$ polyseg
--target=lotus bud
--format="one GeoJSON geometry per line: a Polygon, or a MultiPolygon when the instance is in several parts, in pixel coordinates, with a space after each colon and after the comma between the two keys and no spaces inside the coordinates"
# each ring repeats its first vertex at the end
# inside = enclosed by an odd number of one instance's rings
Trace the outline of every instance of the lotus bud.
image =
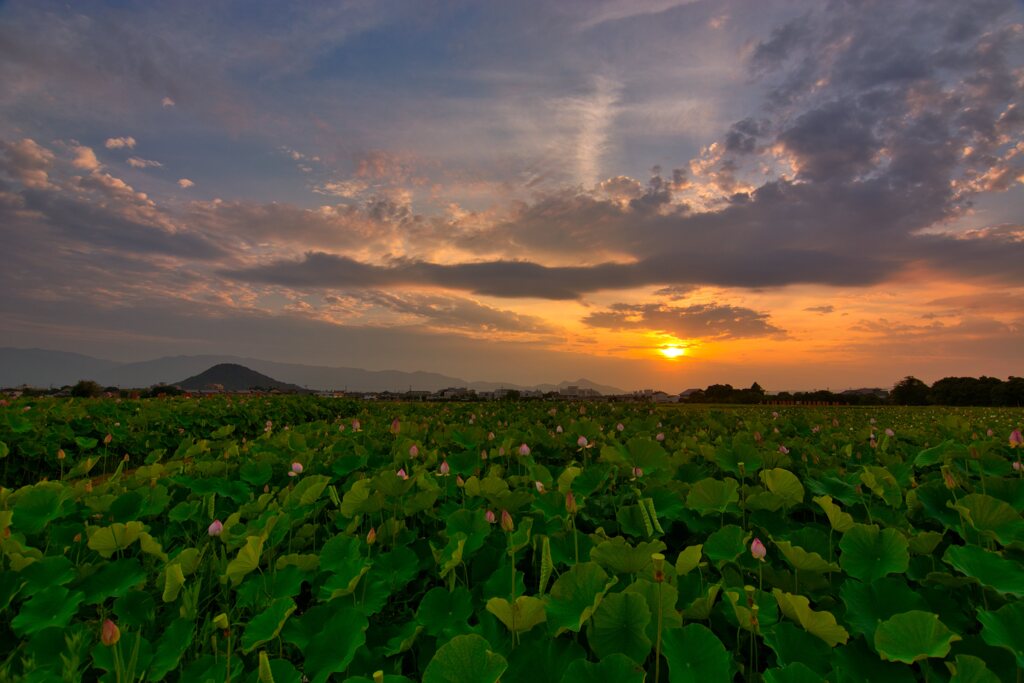
{"type": "Polygon", "coordinates": [[[499,457],[504,457],[505,455],[505,450],[503,446],[501,447],[499,447],[498,453],[499,457]]]}
{"type": "Polygon", "coordinates": [[[589,442],[588,441],[586,437],[581,435],[578,439],[577,441],[577,445],[581,448],[585,448],[587,447],[589,442]]]}
{"type": "Polygon", "coordinates": [[[496,524],[496,517],[493,511],[488,509],[485,513],[485,520],[490,524],[496,524]]]}
{"type": "Polygon", "coordinates": [[[288,476],[293,477],[297,476],[298,474],[302,473],[303,467],[301,463],[297,462],[293,462],[291,465],[291,469],[288,473],[288,476]]]}
{"type": "Polygon", "coordinates": [[[534,483],[537,491],[542,494],[546,491],[545,490],[544,484],[540,481],[535,481],[534,483]]]}
{"type": "Polygon", "coordinates": [[[633,478],[640,478],[643,476],[643,472],[642,468],[638,467],[634,467],[633,466],[632,471],[633,478]]]}
{"type": "Polygon", "coordinates": [[[760,432],[759,431],[755,431],[753,435],[755,442],[760,443],[762,442],[763,438],[760,432]]]}
{"type": "Polygon", "coordinates": [[[216,536],[220,536],[223,530],[223,526],[222,522],[218,519],[213,521],[208,528],[208,535],[216,537],[216,536]]]}
{"type": "Polygon", "coordinates": [[[563,433],[563,429],[561,425],[558,425],[556,428],[556,433],[560,434],[563,433]]]}
{"type": "Polygon", "coordinates": [[[951,490],[957,488],[957,484],[954,478],[947,468],[943,467],[942,470],[942,474],[946,488],[951,490]]]}
{"type": "Polygon", "coordinates": [[[789,449],[784,445],[780,445],[778,451],[780,453],[784,455],[786,455],[790,453],[789,449]]]}
{"type": "Polygon", "coordinates": [[[396,418],[391,422],[390,430],[392,434],[398,434],[400,431],[400,422],[398,418],[396,418]]]}
{"type": "Polygon", "coordinates": [[[520,456],[526,456],[530,455],[530,449],[528,445],[524,443],[519,446],[518,452],[520,456]]]}
{"type": "Polygon", "coordinates": [[[450,467],[446,460],[444,460],[439,467],[439,473],[443,476],[448,476],[450,472],[450,467]]]}
{"type": "Polygon", "coordinates": [[[894,430],[890,428],[886,428],[884,434],[889,437],[893,437],[896,435],[895,434],[894,430]]]}
{"type": "Polygon", "coordinates": [[[990,437],[994,436],[994,431],[990,428],[988,428],[986,433],[988,437],[990,437]]]}
{"type": "Polygon", "coordinates": [[[404,468],[400,468],[396,473],[397,477],[403,480],[407,480],[408,476],[404,468]]]}
{"type": "Polygon", "coordinates": [[[1020,447],[1024,446],[1024,435],[1020,429],[1015,429],[1017,430],[1012,431],[1009,438],[1009,445],[1013,448],[1020,447]]]}
{"type": "Polygon", "coordinates": [[[665,437],[664,433],[660,432],[656,435],[656,441],[660,442],[664,441],[665,437]]]}
{"type": "Polygon", "coordinates": [[[489,441],[493,441],[495,437],[495,435],[493,432],[489,432],[487,437],[489,441]]]}
{"type": "Polygon", "coordinates": [[[1013,462],[1012,466],[1014,470],[1014,471],[1019,472],[1021,471],[1022,467],[1021,461],[1018,460],[1013,462]]]}
{"type": "Polygon", "coordinates": [[[417,445],[412,445],[409,449],[409,456],[412,458],[416,458],[419,454],[419,450],[417,445]]]}
{"type": "Polygon", "coordinates": [[[355,431],[361,431],[361,424],[359,420],[354,418],[351,422],[351,428],[355,431]]]}
{"type": "Polygon", "coordinates": [[[107,619],[102,623],[101,634],[101,641],[103,645],[109,647],[114,645],[120,640],[120,631],[116,624],[111,619],[107,619]]]}
{"type": "Polygon", "coordinates": [[[367,545],[371,546],[374,545],[377,538],[377,531],[372,526],[366,536],[367,545]]]}
{"type": "Polygon", "coordinates": [[[572,491],[566,492],[565,501],[565,505],[567,513],[571,515],[575,515],[577,513],[578,509],[577,503],[574,495],[572,491]]]}
{"type": "Polygon", "coordinates": [[[755,538],[751,544],[750,549],[751,555],[756,559],[763,562],[767,553],[766,548],[759,538],[755,538]]]}
{"type": "Polygon", "coordinates": [[[60,460],[64,460],[66,457],[65,451],[62,449],[58,449],[57,454],[57,459],[60,460]]]}
{"type": "Polygon", "coordinates": [[[506,509],[503,509],[501,513],[501,527],[503,531],[511,533],[514,529],[514,523],[510,514],[506,509]]]}
{"type": "Polygon", "coordinates": [[[660,553],[653,553],[651,556],[653,567],[654,582],[661,583],[664,581],[664,566],[665,556],[660,553]]]}
{"type": "Polygon", "coordinates": [[[456,483],[458,488],[462,488],[465,486],[465,482],[461,475],[462,474],[458,474],[456,478],[456,483]]]}
{"type": "Polygon", "coordinates": [[[617,423],[616,428],[617,431],[620,432],[624,431],[624,425],[620,422],[621,423],[617,423]]]}
{"type": "Polygon", "coordinates": [[[104,437],[103,441],[104,445],[109,445],[112,441],[112,434],[109,433],[104,437]]]}

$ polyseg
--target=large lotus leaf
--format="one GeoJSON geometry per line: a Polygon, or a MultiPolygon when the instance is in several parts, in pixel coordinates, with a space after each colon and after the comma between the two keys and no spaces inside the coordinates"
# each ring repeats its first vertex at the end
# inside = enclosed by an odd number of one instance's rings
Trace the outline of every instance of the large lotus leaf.
{"type": "Polygon", "coordinates": [[[863,634],[868,641],[872,643],[878,623],[902,612],[927,609],[927,604],[920,594],[911,589],[902,577],[887,577],[868,583],[852,580],[845,581],[839,591],[846,608],[845,619],[855,633],[863,634]]]}
{"type": "Polygon", "coordinates": [[[178,669],[180,660],[193,641],[195,630],[195,624],[191,620],[183,619],[176,619],[162,629],[160,637],[156,644],[150,668],[146,676],[147,680],[157,681],[161,680],[170,672],[178,669]]]}
{"type": "Polygon", "coordinates": [[[10,623],[12,629],[17,636],[29,635],[51,626],[63,628],[69,624],[86,596],[80,591],[71,592],[62,586],[53,586],[37,593],[22,605],[20,610],[10,623]]]}
{"type": "Polygon", "coordinates": [[[140,628],[146,626],[155,619],[156,604],[148,592],[137,590],[133,590],[116,600],[114,604],[114,612],[118,619],[118,623],[123,627],[140,628]]]}
{"type": "Polygon", "coordinates": [[[747,541],[751,538],[751,533],[747,532],[737,525],[726,525],[708,536],[703,545],[703,552],[705,556],[714,561],[733,561],[743,553],[747,551],[747,541]]]}
{"type": "Polygon", "coordinates": [[[1016,658],[1018,667],[1024,667],[1024,601],[1017,601],[1008,604],[995,611],[978,610],[978,620],[983,626],[981,633],[983,640],[990,645],[1009,649],[1016,658]]]}
{"type": "Polygon", "coordinates": [[[943,539],[943,534],[938,532],[930,531],[924,531],[912,535],[908,538],[909,548],[912,553],[923,555],[930,555],[936,549],[943,539]]]}
{"type": "Polygon", "coordinates": [[[233,586],[237,586],[245,576],[258,568],[265,539],[261,536],[248,536],[245,544],[239,551],[236,557],[229,562],[221,581],[230,580],[233,586]]]}
{"type": "MultiPolygon", "coordinates": [[[[123,662],[122,666],[126,665],[132,654],[135,653],[135,668],[137,677],[142,671],[147,671],[152,658],[152,645],[148,640],[135,631],[122,631],[119,646],[123,662]]],[[[92,650],[92,666],[113,673],[116,669],[113,653],[113,648],[105,646],[101,642],[96,642],[92,650]]],[[[110,675],[100,680],[111,681],[116,680],[115,676],[110,675]]]]}
{"type": "Polygon", "coordinates": [[[340,510],[343,517],[351,518],[358,514],[369,514],[379,511],[385,505],[385,497],[378,491],[374,491],[372,481],[368,479],[362,479],[354,482],[351,488],[343,495],[340,510]]]}
{"type": "Polygon", "coordinates": [[[315,503],[330,482],[330,477],[322,475],[304,475],[290,492],[284,502],[284,508],[289,510],[299,507],[311,505],[315,503]]]}
{"type": "Polygon", "coordinates": [[[721,589],[720,584],[711,584],[707,586],[707,591],[703,596],[695,598],[687,607],[682,610],[682,614],[686,619],[693,620],[706,620],[710,618],[711,613],[721,589]]]}
{"type": "Polygon", "coordinates": [[[507,599],[494,597],[488,600],[486,604],[486,609],[493,614],[511,631],[515,633],[520,633],[528,631],[537,625],[546,621],[545,602],[538,598],[524,595],[517,598],[514,603],[510,603],[507,599]]]}
{"type": "Polygon", "coordinates": [[[694,569],[699,565],[702,555],[703,544],[698,544],[686,548],[680,552],[675,565],[675,569],[678,576],[684,576],[694,569]]]}
{"type": "Polygon", "coordinates": [[[445,532],[450,538],[459,533],[465,534],[465,543],[462,555],[467,558],[481,548],[492,527],[478,510],[460,509],[448,515],[445,532]]]}
{"type": "Polygon", "coordinates": [[[62,484],[55,482],[41,482],[37,484],[19,489],[13,497],[13,516],[11,520],[11,526],[17,531],[30,535],[37,533],[43,529],[48,523],[64,515],[63,504],[69,495],[69,490],[62,484]]]}
{"type": "Polygon", "coordinates": [[[110,597],[119,597],[125,594],[134,587],[145,582],[147,578],[146,571],[136,558],[125,558],[103,564],[101,568],[83,581],[78,587],[84,593],[86,604],[99,604],[110,597]]]}
{"type": "Polygon", "coordinates": [[[832,647],[840,643],[846,643],[850,634],[841,626],[837,622],[834,615],[827,611],[815,611],[810,608],[808,599],[800,595],[796,595],[784,592],[776,588],[773,593],[778,603],[779,607],[786,616],[797,623],[808,632],[816,636],[832,647]]]}
{"type": "Polygon", "coordinates": [[[999,677],[987,668],[985,661],[977,657],[969,655],[957,655],[953,663],[947,661],[946,665],[952,675],[949,683],[999,683],[999,677]]]}
{"type": "Polygon", "coordinates": [[[711,630],[700,624],[690,624],[680,629],[674,629],[663,632],[662,652],[669,666],[669,683],[708,683],[712,681],[732,681],[732,659],[722,643],[711,630]]]}
{"type": "Polygon", "coordinates": [[[368,619],[353,607],[343,607],[336,611],[324,625],[322,629],[313,636],[304,650],[304,670],[314,683],[325,683],[333,673],[340,673],[346,670],[358,650],[365,644],[368,619]]]}
{"type": "Polygon", "coordinates": [[[789,507],[802,503],[805,494],[805,490],[798,477],[788,470],[781,468],[775,468],[768,470],[763,470],[758,474],[768,491],[782,498],[784,507],[789,507]]]}
{"type": "Polygon", "coordinates": [[[1012,506],[994,497],[983,494],[972,493],[959,499],[958,503],[953,506],[973,528],[985,535],[997,539],[1001,544],[1006,545],[1015,542],[1024,542],[1024,520],[1021,516],[1012,506]]]}
{"type": "Polygon", "coordinates": [[[416,613],[416,619],[422,625],[430,635],[441,636],[452,633],[460,634],[468,630],[467,620],[473,613],[473,605],[471,596],[468,590],[461,585],[450,591],[440,587],[433,587],[421,600],[416,613]]]}
{"type": "Polygon", "coordinates": [[[933,657],[943,658],[950,652],[952,642],[960,640],[960,636],[954,633],[943,624],[936,613],[919,610],[914,610],[895,615],[889,619],[878,624],[874,638],[875,647],[882,659],[910,664],[920,660],[933,657]]]}
{"type": "Polygon", "coordinates": [[[891,472],[883,467],[867,465],[860,474],[860,481],[874,493],[881,498],[891,507],[896,508],[900,506],[903,500],[902,495],[902,489],[891,472]]]}
{"type": "Polygon", "coordinates": [[[825,674],[829,672],[832,649],[820,639],[788,622],[780,622],[764,633],[763,639],[766,645],[774,651],[779,665],[783,666],[795,663],[800,663],[804,664],[818,673],[825,674]]]}
{"type": "Polygon", "coordinates": [[[853,526],[854,522],[853,518],[850,514],[843,512],[839,506],[833,502],[832,497],[827,495],[815,496],[812,500],[820,506],[826,514],[832,529],[843,534],[853,526]]]}
{"type": "Polygon", "coordinates": [[[894,529],[880,530],[877,525],[856,524],[845,533],[840,543],[841,552],[840,563],[844,571],[851,576],[866,581],[870,581],[894,573],[904,573],[909,565],[909,553],[907,540],[900,532],[894,529]]]}
{"type": "Polygon", "coordinates": [[[63,556],[58,555],[45,557],[38,561],[32,563],[18,573],[18,581],[23,581],[24,585],[22,589],[24,595],[31,595],[38,591],[54,585],[64,585],[72,581],[76,574],[74,566],[70,560],[63,556]]]}
{"type": "Polygon", "coordinates": [[[246,625],[241,641],[243,652],[247,653],[259,646],[277,637],[289,616],[297,609],[296,603],[291,598],[280,598],[272,601],[266,609],[251,619],[246,625]]]}
{"type": "Polygon", "coordinates": [[[643,579],[638,579],[624,590],[628,593],[636,593],[643,596],[647,603],[651,615],[651,619],[647,627],[647,636],[653,642],[657,637],[659,601],[660,602],[662,626],[663,630],[682,626],[682,616],[676,608],[678,600],[678,591],[676,587],[665,582],[657,583],[643,579]]]}
{"type": "Polygon", "coordinates": [[[840,571],[840,567],[836,563],[826,561],[822,556],[815,552],[810,552],[787,541],[781,541],[773,539],[774,544],[793,567],[798,570],[818,573],[835,572],[840,571]]]}
{"type": "Polygon", "coordinates": [[[611,681],[626,683],[644,683],[644,669],[623,654],[613,654],[596,663],[590,662],[584,659],[577,659],[570,664],[561,679],[561,683],[607,683],[611,681]]]}
{"type": "Polygon", "coordinates": [[[999,554],[973,546],[950,546],[943,556],[943,560],[964,574],[976,579],[985,585],[1001,593],[1017,596],[1024,596],[1024,566],[1017,562],[1003,557],[999,554]]]}
{"type": "Polygon", "coordinates": [[[88,547],[97,552],[104,558],[110,558],[116,551],[125,549],[138,540],[144,531],[144,525],[138,521],[131,521],[127,523],[115,523],[108,527],[98,528],[93,527],[89,529],[88,547]]]}
{"type": "Polygon", "coordinates": [[[369,571],[370,566],[364,557],[361,540],[351,536],[339,534],[327,541],[320,552],[320,569],[332,573],[320,588],[319,595],[321,599],[328,600],[350,594],[354,591],[361,578],[369,571]]]}
{"type": "Polygon", "coordinates": [[[805,665],[800,663],[793,663],[781,668],[769,669],[764,672],[764,681],[767,683],[821,683],[826,680],[820,675],[805,665]]]}
{"type": "Polygon", "coordinates": [[[838,683],[914,683],[918,681],[913,669],[899,662],[888,662],[883,660],[869,648],[862,638],[856,638],[844,647],[838,647],[833,650],[832,662],[833,668],[831,679],[838,683]]]}
{"type": "Polygon", "coordinates": [[[503,675],[504,681],[528,681],[532,683],[560,683],[566,670],[575,660],[586,659],[586,651],[579,644],[568,638],[548,638],[531,638],[517,645],[508,655],[508,668],[503,675]]]}
{"type": "Polygon", "coordinates": [[[595,611],[588,633],[588,641],[595,654],[602,658],[615,653],[626,655],[636,662],[644,662],[651,651],[652,644],[646,634],[646,628],[651,620],[651,613],[644,597],[636,593],[622,592],[607,595],[595,611]]]}
{"type": "Polygon", "coordinates": [[[723,480],[712,478],[706,478],[692,485],[687,495],[685,504],[688,509],[696,511],[703,515],[724,513],[731,506],[739,502],[738,482],[730,477],[723,480]]]}
{"type": "Polygon", "coordinates": [[[937,464],[944,461],[948,457],[954,457],[966,454],[966,448],[952,440],[948,439],[935,446],[920,451],[913,461],[914,466],[918,468],[922,468],[937,464]]]}
{"type": "Polygon", "coordinates": [[[591,550],[590,559],[597,562],[614,574],[638,574],[652,563],[651,554],[663,552],[667,547],[661,540],[639,543],[635,548],[631,545],[620,535],[600,543],[591,550]]]}
{"type": "Polygon", "coordinates": [[[611,577],[595,562],[586,562],[575,565],[557,579],[550,591],[551,599],[547,606],[549,628],[556,635],[564,630],[577,632],[598,607],[607,592],[617,581],[616,577],[611,577]]]}
{"type": "Polygon", "coordinates": [[[426,683],[497,683],[507,667],[507,662],[501,655],[491,651],[488,641],[476,634],[469,634],[455,637],[440,647],[427,665],[422,681],[426,683]]]}

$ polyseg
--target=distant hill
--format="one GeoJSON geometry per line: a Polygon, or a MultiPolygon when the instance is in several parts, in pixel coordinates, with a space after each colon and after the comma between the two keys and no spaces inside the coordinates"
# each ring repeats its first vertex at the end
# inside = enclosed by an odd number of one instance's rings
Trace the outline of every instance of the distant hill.
{"type": "Polygon", "coordinates": [[[206,389],[218,389],[227,391],[266,390],[278,390],[284,392],[304,393],[308,390],[293,384],[282,382],[238,364],[228,363],[222,363],[213,366],[201,373],[174,384],[186,390],[195,391],[206,389]]]}
{"type": "Polygon", "coordinates": [[[237,364],[282,382],[318,390],[345,390],[361,392],[418,390],[435,391],[450,387],[465,387],[480,391],[491,391],[499,389],[554,391],[574,385],[595,390],[604,395],[624,393],[621,389],[581,379],[536,385],[524,385],[506,381],[471,381],[438,373],[421,371],[373,370],[345,367],[328,367],[275,362],[252,358],[223,355],[168,356],[146,361],[125,363],[94,358],[78,354],[38,349],[0,348],[0,387],[11,387],[23,384],[41,387],[70,385],[82,379],[92,379],[104,386],[116,386],[124,388],[143,388],[162,383],[175,384],[183,377],[191,378],[218,364],[237,364]]]}

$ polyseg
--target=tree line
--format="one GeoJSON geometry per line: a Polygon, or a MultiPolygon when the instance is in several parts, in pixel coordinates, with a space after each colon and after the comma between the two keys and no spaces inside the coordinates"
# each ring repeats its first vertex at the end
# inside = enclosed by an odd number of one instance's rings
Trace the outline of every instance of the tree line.
{"type": "Polygon", "coordinates": [[[1005,381],[992,377],[947,377],[939,380],[930,386],[916,377],[908,376],[895,385],[890,393],[890,402],[897,405],[989,406],[1018,407],[1024,406],[1024,378],[1012,376],[1005,381]]]}

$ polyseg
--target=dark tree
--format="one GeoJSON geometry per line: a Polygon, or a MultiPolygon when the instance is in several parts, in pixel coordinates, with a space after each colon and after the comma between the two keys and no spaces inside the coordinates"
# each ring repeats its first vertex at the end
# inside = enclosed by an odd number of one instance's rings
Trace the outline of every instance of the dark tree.
{"type": "Polygon", "coordinates": [[[922,381],[912,376],[907,376],[895,385],[890,395],[892,402],[898,405],[927,405],[930,391],[928,385],[922,381]]]}
{"type": "Polygon", "coordinates": [[[90,380],[80,380],[71,388],[70,392],[71,396],[76,397],[92,398],[100,396],[104,390],[97,382],[90,380]]]}

